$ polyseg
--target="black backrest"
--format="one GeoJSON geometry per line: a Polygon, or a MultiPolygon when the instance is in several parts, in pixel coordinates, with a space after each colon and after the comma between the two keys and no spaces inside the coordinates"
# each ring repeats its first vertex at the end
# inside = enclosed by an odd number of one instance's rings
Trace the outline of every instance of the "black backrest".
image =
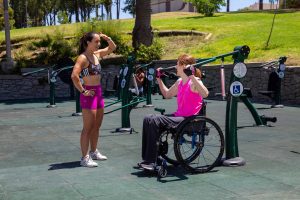
{"type": "Polygon", "coordinates": [[[115,75],[113,85],[113,89],[117,91],[119,88],[119,76],[117,75],[115,75]]]}
{"type": "Polygon", "coordinates": [[[268,91],[274,91],[278,90],[280,82],[280,78],[279,78],[277,73],[274,71],[270,73],[268,83],[268,91]]]}
{"type": "Polygon", "coordinates": [[[206,111],[207,103],[204,99],[203,101],[202,108],[201,109],[198,114],[198,115],[203,116],[207,115],[206,114],[206,111]]]}
{"type": "MultiPolygon", "coordinates": [[[[70,85],[73,84],[71,79],[72,69],[73,68],[65,70],[64,70],[59,73],[58,75],[61,80],[65,83],[70,85]]],[[[75,65],[74,61],[70,58],[63,58],[57,61],[57,67],[55,68],[56,70],[61,68],[69,66],[73,66],[75,65]]]]}

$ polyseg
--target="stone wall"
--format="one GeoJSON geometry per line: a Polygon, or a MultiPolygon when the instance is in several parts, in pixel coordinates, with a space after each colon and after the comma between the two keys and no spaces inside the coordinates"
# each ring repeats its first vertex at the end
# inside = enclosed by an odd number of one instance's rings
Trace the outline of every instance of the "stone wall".
{"type": "MultiPolygon", "coordinates": [[[[50,90],[48,83],[47,74],[45,73],[38,73],[31,76],[24,77],[17,75],[0,75],[0,100],[32,99],[41,98],[49,98],[50,90]]],[[[57,97],[70,97],[70,90],[68,85],[63,83],[59,78],[56,85],[56,90],[55,92],[57,97]]]]}
{"type": "MultiPolygon", "coordinates": [[[[7,100],[30,99],[34,99],[49,98],[50,94],[50,88],[48,83],[48,79],[47,70],[29,75],[24,77],[20,75],[0,75],[0,101],[7,100]]],[[[112,88],[113,84],[114,76],[119,73],[119,66],[112,65],[108,65],[103,68],[102,74],[104,78],[100,81],[104,88],[106,88],[106,84],[108,88],[112,88]]],[[[55,85],[55,97],[62,98],[66,98],[71,97],[71,93],[74,88],[69,86],[69,85],[64,83],[58,76],[55,85]]],[[[27,68],[21,71],[23,73],[38,70],[37,68],[27,68]]]]}
{"type": "MultiPolygon", "coordinates": [[[[0,101],[6,100],[17,99],[49,98],[49,86],[47,82],[47,73],[45,71],[36,74],[24,77],[16,75],[0,75],[0,101]]],[[[252,101],[258,102],[271,103],[271,100],[265,96],[257,93],[259,91],[268,89],[267,88],[270,71],[266,69],[257,68],[261,63],[246,63],[248,71],[245,78],[242,79],[243,86],[251,89],[253,96],[252,101]]],[[[287,67],[286,70],[285,76],[282,82],[282,88],[281,92],[282,96],[282,103],[292,105],[300,105],[300,67],[287,67]]],[[[206,78],[204,81],[206,86],[215,88],[210,93],[209,98],[215,98],[214,94],[220,92],[220,66],[216,65],[217,66],[208,66],[202,67],[206,74],[206,78]]],[[[101,81],[103,88],[112,89],[115,75],[119,74],[119,65],[114,65],[110,64],[103,67],[103,77],[101,81]]],[[[69,85],[65,84],[58,78],[56,85],[56,97],[70,97],[71,94],[69,85]]],[[[225,65],[225,69],[226,91],[228,91],[229,85],[230,75],[232,71],[232,65],[225,65]]],[[[164,61],[156,61],[156,67],[164,67],[171,66],[176,64],[176,60],[166,60],[164,61]]]]}

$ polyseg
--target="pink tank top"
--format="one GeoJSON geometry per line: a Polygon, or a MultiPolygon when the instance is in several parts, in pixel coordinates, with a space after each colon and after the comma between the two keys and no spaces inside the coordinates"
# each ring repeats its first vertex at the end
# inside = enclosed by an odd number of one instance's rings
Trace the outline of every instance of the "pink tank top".
{"type": "Polygon", "coordinates": [[[202,96],[198,93],[193,92],[191,89],[192,80],[190,78],[184,85],[181,80],[178,86],[177,100],[177,104],[178,106],[177,110],[174,114],[174,116],[189,117],[187,116],[197,115],[200,111],[202,107],[202,104],[203,100],[202,96]]]}

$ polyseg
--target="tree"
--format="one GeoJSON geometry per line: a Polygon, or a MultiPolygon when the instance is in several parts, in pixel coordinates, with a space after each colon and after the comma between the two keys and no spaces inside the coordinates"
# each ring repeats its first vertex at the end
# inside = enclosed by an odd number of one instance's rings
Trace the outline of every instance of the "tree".
{"type": "Polygon", "coordinates": [[[112,19],[112,15],[111,10],[112,0],[101,0],[101,2],[103,5],[106,11],[107,15],[107,20],[112,19]]]}
{"type": "Polygon", "coordinates": [[[230,0],[227,0],[226,8],[226,12],[230,12],[230,0]]]}
{"type": "Polygon", "coordinates": [[[67,24],[69,22],[68,15],[66,11],[59,11],[57,15],[58,21],[60,24],[67,24]]]}
{"type": "Polygon", "coordinates": [[[123,4],[127,5],[121,10],[126,13],[127,12],[135,17],[136,9],[135,10],[136,6],[135,0],[125,0],[125,3],[123,4]]]}
{"type": "Polygon", "coordinates": [[[283,8],[300,8],[300,1],[298,0],[284,0],[282,4],[283,6],[283,8]]]}
{"type": "Polygon", "coordinates": [[[115,1],[116,7],[116,15],[117,19],[119,19],[120,13],[120,4],[121,0],[117,0],[115,1]]]}
{"type": "MultiPolygon", "coordinates": [[[[1,0],[0,3],[0,30],[3,30],[4,28],[4,9],[3,0],[1,0]]],[[[10,27],[13,27],[15,22],[13,18],[13,11],[11,7],[8,8],[9,17],[9,21],[10,27]]]]}
{"type": "Polygon", "coordinates": [[[151,24],[151,2],[148,0],[136,0],[136,15],[135,24],[132,35],[132,45],[136,51],[140,45],[140,44],[144,44],[145,46],[149,46],[152,44],[153,40],[153,36],[151,24]]]}
{"type": "Polygon", "coordinates": [[[93,0],[94,2],[94,6],[96,14],[96,18],[99,19],[99,8],[101,4],[101,0],[93,0]]]}
{"type": "Polygon", "coordinates": [[[259,0],[259,10],[263,10],[263,0],[259,0]]]}
{"type": "Polygon", "coordinates": [[[14,12],[13,13],[13,17],[15,21],[15,27],[18,28],[22,28],[27,27],[27,18],[26,14],[28,14],[25,12],[27,7],[26,0],[11,0],[9,1],[11,8],[12,8],[14,12]]]}
{"type": "Polygon", "coordinates": [[[196,7],[197,11],[198,12],[204,14],[206,16],[213,16],[214,12],[215,12],[219,11],[220,7],[220,6],[224,6],[226,5],[224,0],[185,0],[185,2],[189,2],[193,4],[196,7]]]}

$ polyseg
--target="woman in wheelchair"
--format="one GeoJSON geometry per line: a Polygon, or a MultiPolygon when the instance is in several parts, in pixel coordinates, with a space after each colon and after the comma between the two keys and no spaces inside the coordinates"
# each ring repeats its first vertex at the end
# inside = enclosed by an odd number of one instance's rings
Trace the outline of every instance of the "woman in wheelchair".
{"type": "Polygon", "coordinates": [[[200,111],[202,107],[204,97],[205,99],[208,95],[208,89],[204,85],[201,80],[201,74],[200,70],[190,66],[196,62],[196,61],[192,56],[185,54],[178,57],[177,66],[176,65],[177,74],[180,78],[169,88],[167,88],[161,79],[161,75],[160,68],[157,69],[156,74],[156,78],[158,82],[160,90],[163,96],[167,99],[177,96],[177,110],[172,114],[167,116],[163,115],[150,114],[145,117],[143,123],[142,148],[142,157],[143,161],[140,163],[138,163],[138,167],[141,167],[145,169],[152,169],[157,158],[157,142],[161,134],[163,129],[175,129],[185,118],[190,116],[197,115],[200,111]]]}

